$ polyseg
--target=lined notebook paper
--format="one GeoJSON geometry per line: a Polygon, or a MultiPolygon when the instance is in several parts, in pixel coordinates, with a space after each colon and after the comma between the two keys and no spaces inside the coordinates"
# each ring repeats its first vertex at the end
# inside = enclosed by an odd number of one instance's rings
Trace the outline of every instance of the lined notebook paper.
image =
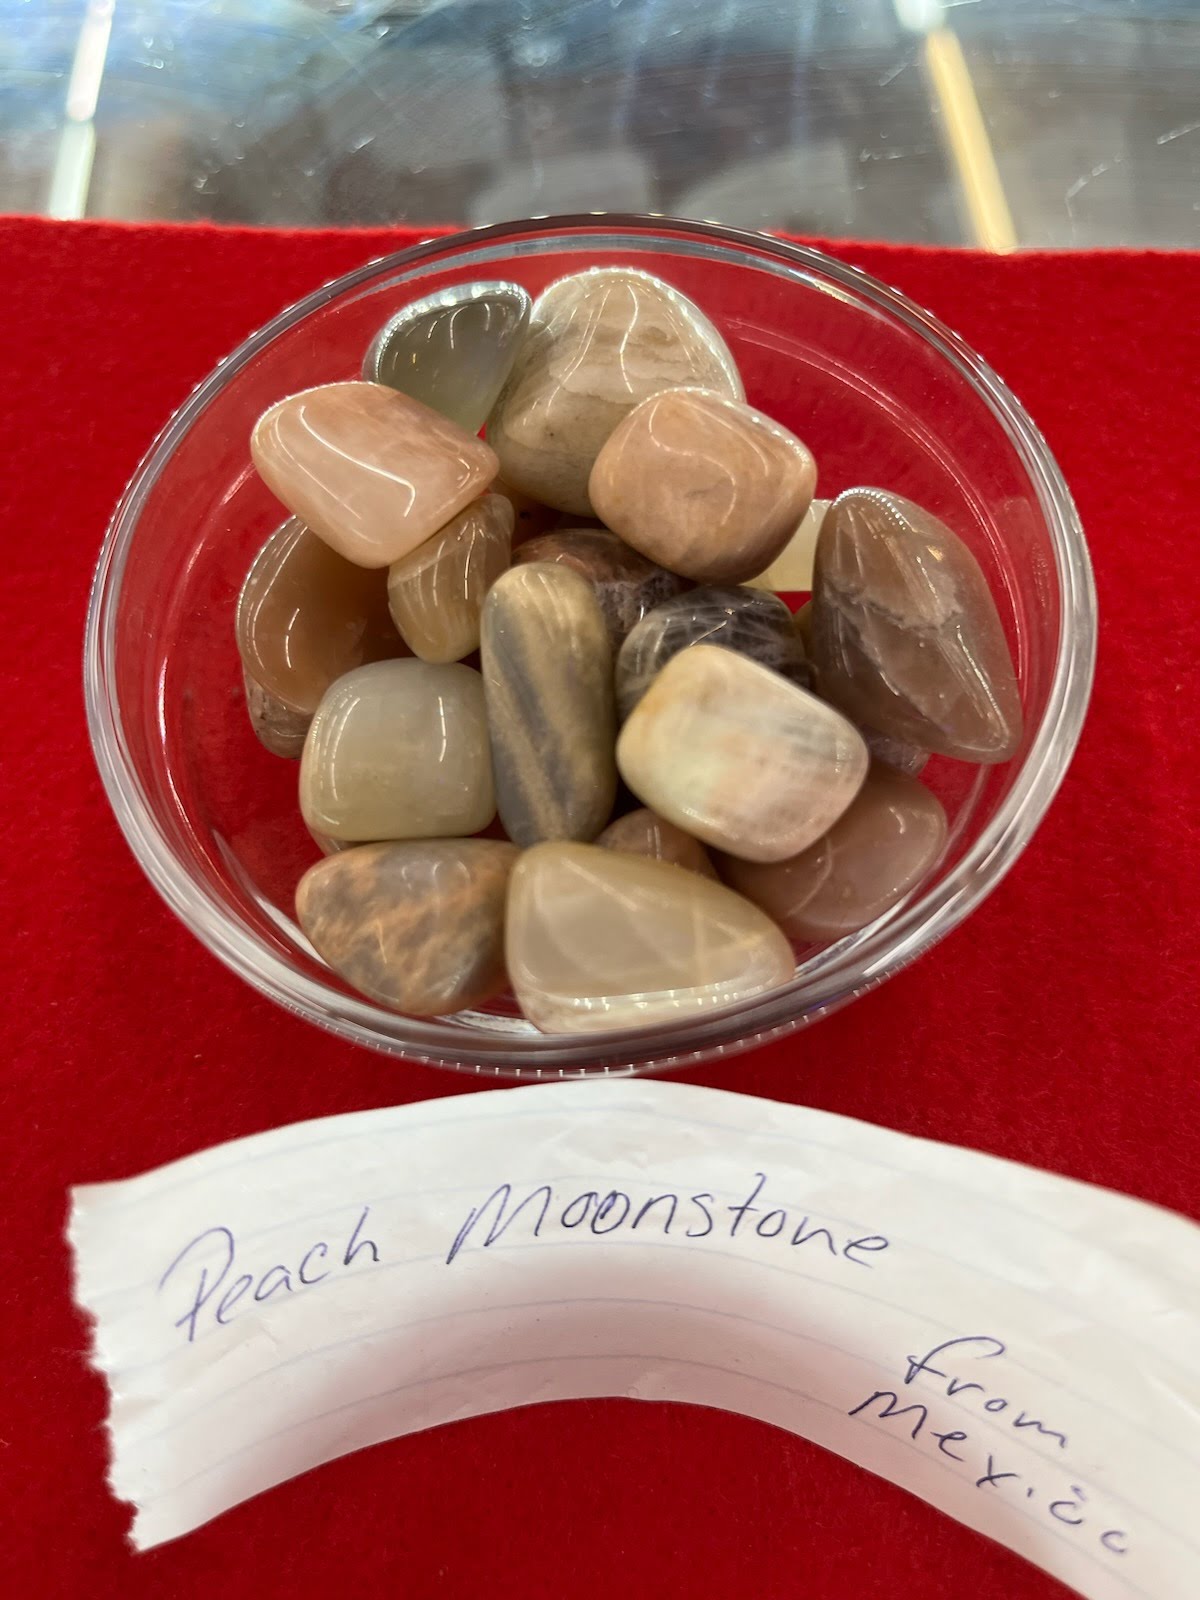
{"type": "Polygon", "coordinates": [[[273,1484],[374,1441],[498,1409],[570,1397],[623,1396],[715,1406],[782,1425],[894,1481],[1098,1600],[1195,1600],[1200,1584],[1200,1228],[1166,1211],[1035,1170],[800,1107],[668,1082],[587,1080],[484,1093],[300,1124],[207,1151],[128,1181],[75,1189],[70,1227],[79,1303],[95,1317],[95,1361],[111,1385],[111,1488],[136,1508],[131,1538],[142,1549],[176,1537],[273,1484]]]}

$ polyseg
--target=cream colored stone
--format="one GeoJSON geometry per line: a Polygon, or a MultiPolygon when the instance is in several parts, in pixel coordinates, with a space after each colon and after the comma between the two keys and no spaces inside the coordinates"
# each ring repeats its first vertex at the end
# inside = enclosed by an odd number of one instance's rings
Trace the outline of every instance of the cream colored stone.
{"type": "Polygon", "coordinates": [[[507,383],[489,419],[486,434],[500,461],[504,480],[542,503],[576,515],[592,515],[587,480],[600,448],[619,422],[641,401],[665,388],[696,384],[740,400],[744,392],[732,356],[715,327],[691,301],[670,286],[644,272],[625,268],[593,268],[554,283],[535,303],[529,328],[507,383]]]}
{"type": "Polygon", "coordinates": [[[690,834],[729,853],[755,861],[778,861],[798,853],[826,832],[850,804],[867,774],[868,754],[861,736],[845,718],[814,696],[738,653],[708,645],[693,645],[673,657],[657,675],[626,721],[617,745],[618,766],[624,780],[643,803],[690,834]]]}
{"type": "Polygon", "coordinates": [[[329,689],[312,721],[301,762],[300,795],[302,815],[310,830],[344,842],[459,837],[481,831],[493,819],[495,806],[480,674],[461,664],[435,665],[408,659],[370,664],[347,674],[329,689]]]}
{"type": "Polygon", "coordinates": [[[253,462],[269,488],[320,537],[349,560],[367,569],[388,566],[428,539],[489,486],[498,468],[490,446],[419,402],[382,385],[364,381],[327,384],[290,396],[269,409],[257,423],[250,443],[253,462]]]}
{"type": "Polygon", "coordinates": [[[526,1016],[544,1032],[589,1033],[692,1020],[766,992],[794,977],[794,960],[790,945],[770,920],[742,897],[697,873],[669,863],[587,845],[548,842],[525,852],[512,870],[507,915],[506,954],[511,983],[526,1016]]]}
{"type": "Polygon", "coordinates": [[[388,569],[388,596],[393,622],[415,655],[430,663],[459,661],[479,647],[480,611],[489,587],[508,566],[511,555],[514,514],[511,503],[501,495],[487,494],[453,518],[441,531],[388,569]]]}
{"type": "Polygon", "coordinates": [[[766,415],[724,395],[697,388],[678,388],[660,392],[641,403],[618,424],[600,450],[589,478],[589,494],[598,517],[625,542],[661,566],[705,584],[736,584],[758,573],[779,556],[811,504],[816,478],[815,460],[802,442],[766,415]]]}
{"type": "Polygon", "coordinates": [[[779,594],[789,593],[809,593],[812,589],[816,545],[822,519],[831,501],[815,499],[784,549],[764,571],[756,576],[746,580],[747,585],[779,594]]]}

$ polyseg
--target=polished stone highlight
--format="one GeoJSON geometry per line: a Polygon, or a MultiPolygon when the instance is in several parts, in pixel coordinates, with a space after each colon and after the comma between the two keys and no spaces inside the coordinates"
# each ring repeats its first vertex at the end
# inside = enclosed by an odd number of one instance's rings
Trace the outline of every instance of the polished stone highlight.
{"type": "Polygon", "coordinates": [[[481,659],[499,815],[508,836],[522,847],[553,839],[593,840],[610,817],[615,794],[613,666],[606,622],[591,585],[575,571],[558,564],[532,563],[511,568],[495,582],[484,603],[481,625],[481,659]]]}
{"type": "Polygon", "coordinates": [[[235,620],[236,641],[244,668],[268,697],[310,718],[330,684],[342,674],[368,662],[406,655],[407,651],[389,615],[386,578],[381,572],[368,570],[347,561],[296,518],[291,518],[267,540],[253,563],[240,591],[235,620]]]}
{"type": "Polygon", "coordinates": [[[599,451],[616,426],[640,402],[663,389],[694,384],[740,400],[744,392],[732,356],[712,322],[683,294],[645,272],[624,268],[593,268],[554,283],[539,298],[509,379],[487,423],[487,437],[498,456],[503,479],[543,503],[577,515],[592,515],[587,481],[599,451]]]}
{"type": "Polygon", "coordinates": [[[509,501],[498,494],[486,494],[457,515],[432,538],[388,569],[387,594],[395,626],[415,655],[430,663],[458,661],[478,648],[480,612],[488,589],[510,562],[514,513],[509,501]]]}
{"type": "Polygon", "coordinates": [[[626,636],[642,617],[686,587],[686,581],[647,560],[605,529],[569,528],[530,540],[515,554],[514,563],[537,561],[555,562],[574,569],[591,584],[605,617],[614,650],[618,649],[626,636]]]}
{"type": "Polygon", "coordinates": [[[703,583],[739,583],[765,570],[783,551],[810,507],[816,483],[816,462],[801,441],[764,414],[726,396],[692,387],[662,391],[641,403],[618,424],[600,450],[589,478],[591,504],[607,527],[657,564],[703,583]]]}
{"type": "Polygon", "coordinates": [[[502,282],[480,282],[452,286],[427,295],[403,308],[378,331],[364,359],[362,378],[396,389],[454,421],[469,434],[479,433],[509,374],[527,326],[532,303],[530,295],[519,285],[502,282]]]}
{"type": "Polygon", "coordinates": [[[325,385],[288,397],[269,409],[257,423],[251,441],[251,458],[268,487],[319,536],[345,558],[368,569],[387,566],[424,542],[487,488],[497,472],[496,457],[488,445],[416,400],[377,383],[348,382],[325,385]]]}
{"type": "Polygon", "coordinates": [[[331,856],[309,869],[297,888],[297,917],[306,935],[328,964],[357,990],[391,1009],[415,1015],[445,1015],[485,1003],[507,987],[504,954],[504,920],[508,878],[519,853],[511,844],[489,840],[460,839],[366,845],[331,856]]]}
{"type": "Polygon", "coordinates": [[[875,765],[848,810],[823,837],[805,851],[789,859],[767,865],[722,857],[721,872],[727,882],[772,917],[789,937],[798,941],[833,941],[868,925],[897,903],[925,878],[942,853],[947,833],[945,812],[935,795],[912,777],[875,765]]]}
{"type": "Polygon", "coordinates": [[[301,763],[300,796],[302,814],[309,829],[344,842],[456,837],[476,833],[489,825],[495,810],[482,681],[477,671],[460,664],[434,665],[412,659],[371,664],[345,675],[330,688],[312,722],[301,763]]]}
{"type": "Polygon", "coordinates": [[[718,876],[705,847],[696,839],[647,808],[639,808],[612,822],[594,841],[600,847],[671,863],[713,878],[718,876]]]}
{"type": "Polygon", "coordinates": [[[700,643],[735,651],[780,674],[803,689],[811,687],[811,674],[802,642],[786,605],[777,597],[749,587],[701,586],[662,603],[633,628],[617,656],[615,681],[619,715],[624,721],[662,667],[682,650],[700,643]]]}
{"type": "Polygon", "coordinates": [[[658,674],[623,726],[617,749],[618,768],[627,785],[644,804],[705,843],[752,861],[778,861],[798,853],[826,832],[850,804],[866,776],[869,756],[860,735],[840,713],[771,671],[733,651],[700,644],[681,651],[658,674]]]}
{"type": "Polygon", "coordinates": [[[506,948],[510,982],[526,1016],[543,1032],[589,1033],[698,1019],[788,982],[795,975],[791,946],[769,918],[739,895],[698,873],[667,862],[582,844],[546,843],[524,853],[513,870],[508,901],[506,948]]]}
{"type": "Polygon", "coordinates": [[[810,645],[822,693],[857,723],[920,748],[973,762],[996,763],[1011,759],[1021,742],[1022,708],[1012,659],[989,584],[967,546],[941,521],[912,501],[877,488],[858,488],[839,495],[824,518],[817,548],[810,645]]]}

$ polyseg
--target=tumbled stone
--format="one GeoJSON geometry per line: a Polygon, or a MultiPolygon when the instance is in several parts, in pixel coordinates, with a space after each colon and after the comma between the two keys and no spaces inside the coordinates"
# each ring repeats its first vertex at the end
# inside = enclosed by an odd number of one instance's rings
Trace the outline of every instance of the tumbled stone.
{"type": "Polygon", "coordinates": [[[809,593],[812,588],[816,544],[822,519],[831,501],[815,499],[782,551],[764,571],[746,581],[752,586],[776,593],[809,593]]]}
{"type": "Polygon", "coordinates": [[[367,569],[387,566],[424,542],[487,488],[496,473],[496,457],[488,445],[409,396],[375,383],[343,382],[313,388],[282,400],[260,417],[251,439],[253,462],[269,488],[320,537],[347,559],[367,569]]]}
{"type": "Polygon", "coordinates": [[[504,916],[508,878],[518,853],[510,843],[474,839],[364,845],[317,863],[303,876],[297,890],[297,916],[306,936],[329,965],[359,992],[395,1010],[418,1015],[445,1015],[484,1003],[507,987],[504,957],[504,916]]]}
{"type": "Polygon", "coordinates": [[[597,456],[589,481],[590,500],[605,525],[650,559],[675,572],[705,583],[738,583],[761,572],[780,555],[810,507],[816,482],[816,467],[812,455],[796,437],[762,413],[724,395],[697,388],[679,388],[655,394],[632,410],[614,429],[597,456]]]}
{"type": "Polygon", "coordinates": [[[822,839],[791,859],[767,864],[722,858],[721,871],[728,883],[770,915],[790,938],[800,941],[832,941],[868,925],[898,902],[925,877],[940,856],[947,834],[946,814],[938,800],[925,786],[897,771],[875,765],[849,808],[822,839]]]}
{"type": "Polygon", "coordinates": [[[795,960],[786,939],[770,920],[746,900],[716,882],[671,863],[581,844],[548,842],[523,854],[512,872],[508,902],[506,948],[511,984],[526,1016],[544,1032],[585,1033],[693,1020],[791,981],[795,960]]]}
{"type": "Polygon", "coordinates": [[[511,568],[494,583],[485,600],[481,622],[481,659],[499,815],[508,836],[521,847],[552,839],[593,840],[610,817],[616,786],[614,754],[615,713],[612,682],[612,652],[603,615],[590,583],[573,570],[558,564],[532,563],[511,568]]]}
{"type": "Polygon", "coordinates": [[[647,808],[638,808],[610,824],[594,841],[600,847],[668,862],[716,879],[717,874],[708,853],[700,842],[647,808]]]}
{"type": "Polygon", "coordinates": [[[626,719],[659,670],[683,649],[701,643],[735,651],[755,660],[803,688],[810,688],[811,676],[802,643],[786,605],[775,596],[747,587],[700,586],[661,604],[634,627],[618,653],[615,678],[619,717],[626,719]]]}
{"type": "Polygon", "coordinates": [[[646,805],[697,838],[727,852],[755,861],[778,861],[798,853],[826,832],[849,805],[865,778],[869,759],[862,738],[845,718],[811,694],[736,652],[699,643],[676,654],[658,673],[624,725],[617,747],[618,768],[630,789],[646,805]]]}
{"type": "Polygon", "coordinates": [[[681,293],[645,272],[624,268],[594,268],[553,283],[535,302],[529,327],[508,380],[487,423],[487,437],[500,460],[502,477],[540,502],[574,514],[591,515],[587,480],[600,448],[623,417],[645,398],[666,388],[693,383],[739,399],[744,392],[732,356],[712,323],[681,293]]]}
{"type": "Polygon", "coordinates": [[[807,654],[811,657],[811,630],[812,602],[811,598],[794,612],[794,623],[804,645],[807,654]]]}
{"type": "Polygon", "coordinates": [[[381,572],[367,570],[344,559],[296,518],[291,518],[268,539],[250,568],[239,597],[235,625],[238,648],[245,670],[269,697],[310,718],[330,684],[343,673],[371,661],[406,655],[407,651],[388,613],[386,578],[381,572]]]}
{"type": "Polygon", "coordinates": [[[987,580],[967,546],[932,514],[903,497],[879,489],[858,488],[839,495],[824,518],[817,549],[810,645],[823,693],[857,723],[923,749],[974,762],[995,763],[1010,759],[1020,744],[1022,725],[1020,695],[1006,638],[987,580]]]}
{"type": "Polygon", "coordinates": [[[509,565],[514,517],[511,503],[501,495],[487,494],[458,514],[437,534],[389,568],[387,590],[393,623],[416,656],[430,663],[458,661],[478,648],[480,611],[488,588],[509,565]]]}
{"type": "Polygon", "coordinates": [[[343,676],[328,690],[312,722],[301,762],[300,799],[304,820],[311,830],[346,842],[458,837],[486,828],[495,811],[482,682],[476,670],[460,664],[435,665],[408,659],[367,665],[343,676]]]}
{"type": "Polygon", "coordinates": [[[272,754],[291,759],[298,759],[302,754],[307,733],[312,719],[311,714],[295,711],[267,691],[247,672],[243,669],[243,683],[248,714],[253,731],[259,740],[272,754]]]}
{"type": "Polygon", "coordinates": [[[363,378],[398,390],[454,421],[469,434],[478,434],[508,376],[527,325],[532,301],[521,286],[500,281],[454,285],[423,297],[400,310],[377,332],[363,363],[363,378]]]}
{"type": "Polygon", "coordinates": [[[538,560],[559,563],[575,570],[591,584],[605,617],[614,650],[618,649],[632,627],[648,612],[684,589],[686,581],[645,559],[605,529],[571,528],[530,540],[515,553],[514,564],[538,560]]]}

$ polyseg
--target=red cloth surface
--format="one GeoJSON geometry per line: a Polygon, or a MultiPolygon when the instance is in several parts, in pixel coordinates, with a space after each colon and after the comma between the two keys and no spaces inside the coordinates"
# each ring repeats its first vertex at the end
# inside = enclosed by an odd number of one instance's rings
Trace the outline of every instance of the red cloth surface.
{"type": "MultiPolygon", "coordinates": [[[[86,737],[78,668],[88,580],[110,508],[156,429],[216,360],[284,304],[360,261],[412,241],[402,233],[277,233],[0,221],[2,607],[5,974],[0,1172],[5,1190],[0,1328],[0,1579],[17,1597],[390,1596],[502,1597],[904,1600],[968,1592],[1028,1600],[1064,1595],[1057,1583],[896,1488],[784,1432],[719,1412],[618,1401],[541,1407],[456,1425],[378,1446],[275,1489],[173,1545],[136,1557],[123,1542],[129,1514],[105,1489],[104,1384],[86,1365],[87,1328],[72,1306],[64,1224],[68,1185],[116,1178],[279,1123],[473,1089],[473,1080],[354,1051],[271,1006],[218,965],[169,914],[136,868],[103,799],[86,737]]],[[[1196,676],[1200,479],[1200,256],[1120,253],[983,258],[961,253],[837,245],[833,249],[927,303],[991,360],[1040,422],[1074,490],[1095,558],[1103,616],[1096,696],[1078,757],[1047,822],[1006,882],[970,922],[908,972],[809,1033],[690,1076],[697,1081],[798,1101],[1057,1170],[1197,1215],[1200,1205],[1196,884],[1199,852],[1196,676]]]]}

